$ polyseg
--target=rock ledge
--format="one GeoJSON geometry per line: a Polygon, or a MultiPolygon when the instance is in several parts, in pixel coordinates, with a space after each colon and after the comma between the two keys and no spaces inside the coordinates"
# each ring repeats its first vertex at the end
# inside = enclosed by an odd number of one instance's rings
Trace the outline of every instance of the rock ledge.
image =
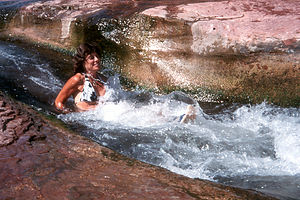
{"type": "Polygon", "coordinates": [[[1,119],[0,128],[0,199],[123,199],[274,199],[255,192],[229,187],[208,181],[188,178],[158,167],[152,166],[123,156],[63,128],[56,128],[54,124],[23,104],[17,103],[0,93],[0,115],[1,119]]]}

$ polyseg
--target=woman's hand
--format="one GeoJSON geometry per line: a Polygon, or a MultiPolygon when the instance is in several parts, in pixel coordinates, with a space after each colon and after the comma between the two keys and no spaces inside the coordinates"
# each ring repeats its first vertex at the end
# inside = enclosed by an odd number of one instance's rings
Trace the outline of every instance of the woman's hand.
{"type": "Polygon", "coordinates": [[[73,112],[73,110],[69,108],[63,108],[62,112],[63,114],[67,114],[73,112]]]}
{"type": "Polygon", "coordinates": [[[55,107],[58,112],[58,113],[63,114],[67,114],[73,112],[73,110],[69,108],[60,107],[62,108],[55,107]]]}

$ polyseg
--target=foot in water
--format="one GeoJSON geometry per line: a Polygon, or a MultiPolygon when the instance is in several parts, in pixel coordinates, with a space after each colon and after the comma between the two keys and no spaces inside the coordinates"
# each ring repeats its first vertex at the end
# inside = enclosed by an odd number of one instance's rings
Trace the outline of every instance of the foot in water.
{"type": "Polygon", "coordinates": [[[194,106],[190,105],[188,105],[186,111],[186,113],[180,117],[180,123],[188,123],[190,121],[194,121],[196,117],[196,111],[194,106]]]}

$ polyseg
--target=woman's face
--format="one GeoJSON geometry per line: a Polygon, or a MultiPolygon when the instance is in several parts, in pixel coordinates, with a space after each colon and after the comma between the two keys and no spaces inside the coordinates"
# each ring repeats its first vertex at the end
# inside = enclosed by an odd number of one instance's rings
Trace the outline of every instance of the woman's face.
{"type": "Polygon", "coordinates": [[[95,53],[92,53],[87,56],[86,57],[84,64],[84,68],[85,67],[87,73],[93,73],[98,71],[99,69],[100,71],[100,59],[98,54],[94,52],[95,53]]]}

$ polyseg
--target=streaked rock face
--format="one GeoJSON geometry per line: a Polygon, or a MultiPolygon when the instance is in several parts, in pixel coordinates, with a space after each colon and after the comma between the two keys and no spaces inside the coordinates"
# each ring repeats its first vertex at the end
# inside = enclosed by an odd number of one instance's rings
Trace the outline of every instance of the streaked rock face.
{"type": "MultiPolygon", "coordinates": [[[[247,53],[261,51],[287,51],[284,41],[289,40],[293,40],[295,45],[299,45],[299,28],[300,23],[299,16],[300,5],[295,2],[288,2],[277,0],[274,1],[237,1],[207,2],[181,5],[177,6],[176,13],[172,13],[172,17],[179,20],[183,20],[191,23],[191,27],[193,38],[193,42],[191,46],[192,51],[198,54],[212,54],[235,53],[247,53]]],[[[166,10],[162,6],[157,8],[149,9],[143,12],[144,14],[166,18],[169,14],[162,15],[166,10]]]]}
{"type": "Polygon", "coordinates": [[[63,48],[72,48],[84,41],[95,41],[101,43],[107,52],[112,52],[117,59],[123,75],[136,82],[153,87],[161,88],[178,86],[193,89],[199,89],[203,92],[199,100],[208,101],[219,99],[224,100],[228,98],[232,100],[259,102],[265,99],[271,102],[289,106],[299,105],[300,76],[300,58],[299,54],[300,40],[300,24],[299,15],[300,5],[295,1],[273,0],[275,1],[263,0],[258,1],[248,0],[221,1],[109,1],[75,1],[51,1],[34,3],[22,8],[6,29],[6,33],[24,37],[63,48]]]}

